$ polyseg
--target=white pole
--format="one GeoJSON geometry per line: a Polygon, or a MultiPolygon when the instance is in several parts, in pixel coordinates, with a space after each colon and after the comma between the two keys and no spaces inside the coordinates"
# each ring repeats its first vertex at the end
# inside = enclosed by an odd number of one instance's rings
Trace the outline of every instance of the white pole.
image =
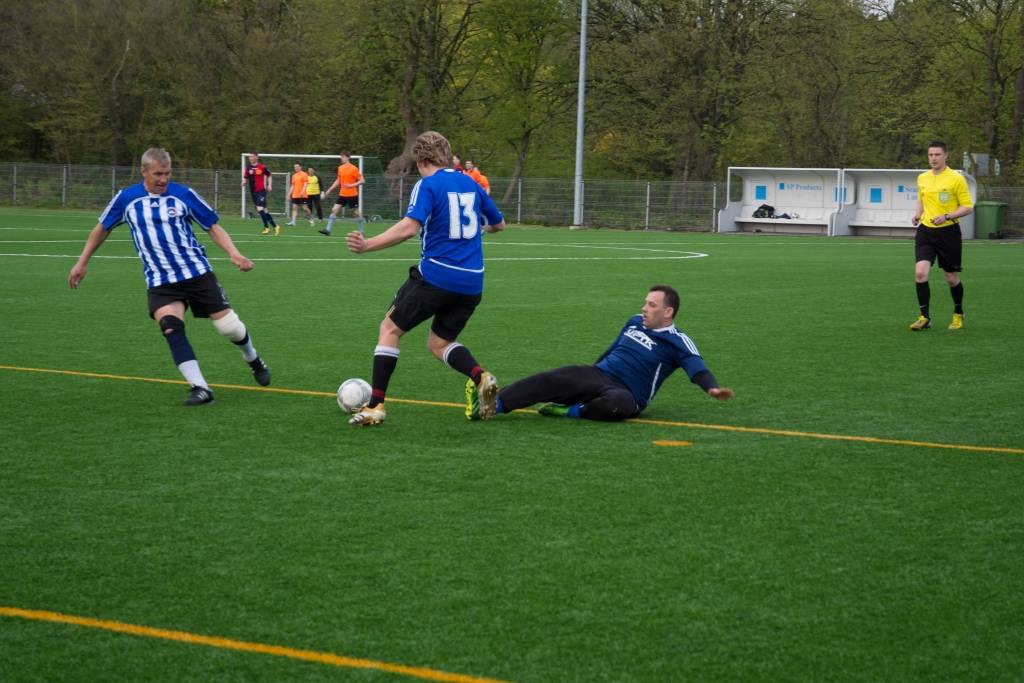
{"type": "Polygon", "coordinates": [[[587,21],[588,5],[587,0],[582,0],[581,7],[580,47],[579,66],[576,152],[575,165],[574,210],[573,226],[582,226],[583,220],[583,198],[582,194],[583,170],[584,118],[587,39],[587,21]]]}
{"type": "MultiPolygon", "coordinates": [[[[358,194],[358,210],[361,216],[365,219],[365,216],[363,210],[363,185],[359,185],[357,188],[358,194]]],[[[365,178],[364,173],[364,160],[362,156],[358,156],[358,169],[361,178],[365,178]]],[[[340,194],[340,186],[339,188],[339,196],[340,194]]]]}
{"type": "Polygon", "coordinates": [[[712,190],[713,188],[712,209],[712,232],[718,232],[717,219],[717,183],[713,183],[712,190]]]}
{"type": "Polygon", "coordinates": [[[645,218],[644,227],[645,230],[648,230],[650,225],[650,207],[651,185],[649,181],[646,184],[645,218]]]}
{"type": "MultiPolygon", "coordinates": [[[[241,217],[246,218],[246,191],[247,189],[243,184],[241,192],[241,217]]],[[[245,180],[246,155],[244,152],[241,156],[241,165],[242,179],[245,180]]]]}
{"type": "Polygon", "coordinates": [[[522,180],[520,177],[517,182],[517,213],[516,224],[521,224],[522,196],[522,180]]]}

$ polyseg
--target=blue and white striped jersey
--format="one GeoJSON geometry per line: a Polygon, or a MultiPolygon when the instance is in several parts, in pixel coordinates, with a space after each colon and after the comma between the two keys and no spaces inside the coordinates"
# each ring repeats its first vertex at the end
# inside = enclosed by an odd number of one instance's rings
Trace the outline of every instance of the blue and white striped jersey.
{"type": "Polygon", "coordinates": [[[700,372],[707,369],[695,343],[673,325],[652,330],[643,326],[643,315],[636,315],[629,319],[614,342],[594,365],[629,388],[641,410],[647,406],[666,379],[678,368],[682,368],[691,379],[700,372]]]}
{"type": "Polygon", "coordinates": [[[444,169],[418,181],[412,191],[409,205],[405,215],[420,223],[421,255],[419,269],[425,280],[436,287],[450,291],[472,295],[481,293],[483,289],[484,269],[481,232],[482,216],[492,225],[503,221],[503,215],[488,194],[470,177],[452,169],[444,169]]]}
{"type": "Polygon", "coordinates": [[[217,213],[192,189],[182,184],[169,183],[164,194],[152,194],[145,189],[143,181],[119,191],[101,215],[99,221],[108,232],[122,223],[128,224],[133,242],[143,264],[147,287],[151,288],[198,277],[212,269],[206,257],[205,248],[198,242],[191,225],[194,220],[207,232],[219,219],[217,213]]]}

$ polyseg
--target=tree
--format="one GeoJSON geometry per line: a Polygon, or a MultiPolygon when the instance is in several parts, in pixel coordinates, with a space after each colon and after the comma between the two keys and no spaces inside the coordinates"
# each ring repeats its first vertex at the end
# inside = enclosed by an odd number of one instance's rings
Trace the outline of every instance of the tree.
{"type": "Polygon", "coordinates": [[[475,105],[476,116],[468,123],[465,139],[474,141],[480,150],[494,149],[494,141],[501,141],[514,152],[514,164],[504,200],[507,200],[525,169],[533,140],[538,131],[564,118],[574,110],[576,88],[574,68],[580,42],[575,34],[575,18],[566,17],[564,4],[555,0],[491,0],[482,7],[477,16],[479,31],[474,40],[467,43],[467,52],[475,58],[479,77],[463,101],[475,105]]]}
{"type": "Polygon", "coordinates": [[[605,0],[595,3],[594,46],[594,119],[600,122],[597,150],[621,156],[621,148],[635,150],[631,158],[621,160],[630,170],[646,168],[683,180],[712,178],[720,168],[720,154],[741,114],[741,104],[753,94],[746,76],[751,64],[757,61],[789,4],[775,0],[605,0]]]}

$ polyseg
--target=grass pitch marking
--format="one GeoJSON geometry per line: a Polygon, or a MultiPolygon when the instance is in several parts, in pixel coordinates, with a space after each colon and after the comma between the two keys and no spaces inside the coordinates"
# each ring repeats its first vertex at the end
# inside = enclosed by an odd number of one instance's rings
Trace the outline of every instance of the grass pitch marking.
{"type": "Polygon", "coordinates": [[[671,447],[688,447],[693,445],[693,443],[689,441],[667,440],[655,440],[651,443],[656,446],[671,447]]]}
{"type": "Polygon", "coordinates": [[[1024,455],[1024,449],[1017,448],[965,445],[863,436],[807,432],[763,428],[671,421],[637,418],[629,421],[642,424],[747,433],[828,440],[858,442],[875,444],[894,445],[971,451],[979,452],[1024,455]]]}
{"type": "MultiPolygon", "coordinates": [[[[641,424],[789,437],[888,445],[968,451],[973,452],[1018,455],[1024,455],[1024,448],[1001,447],[943,443],[853,435],[833,434],[741,426],[634,418],[626,422],[641,424]]],[[[0,364],[0,370],[41,373],[127,381],[136,381],[169,384],[187,385],[186,381],[182,380],[129,376],[57,369],[23,367],[0,364]]],[[[249,391],[323,397],[334,397],[336,393],[330,392],[272,387],[258,387],[242,385],[211,383],[209,387],[249,391]]],[[[393,403],[463,409],[465,405],[461,403],[393,398],[387,400],[393,403]]],[[[654,445],[669,445],[665,442],[654,445]]],[[[686,442],[671,442],[676,445],[686,442]]]]}
{"type": "Polygon", "coordinates": [[[424,667],[417,667],[338,655],[334,654],[239,640],[143,626],[117,621],[97,619],[48,611],[23,609],[14,607],[0,606],[0,616],[71,625],[104,630],[137,636],[238,651],[270,655],[346,668],[376,670],[425,680],[456,683],[508,683],[500,680],[447,672],[424,667]]]}

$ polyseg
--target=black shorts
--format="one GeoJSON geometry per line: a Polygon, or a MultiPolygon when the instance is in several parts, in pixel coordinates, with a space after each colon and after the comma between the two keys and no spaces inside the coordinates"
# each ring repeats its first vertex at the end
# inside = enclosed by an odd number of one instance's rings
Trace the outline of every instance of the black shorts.
{"type": "Polygon", "coordinates": [[[928,261],[931,265],[937,259],[940,268],[946,272],[960,272],[962,268],[962,235],[959,223],[950,226],[937,228],[929,228],[919,225],[915,237],[915,261],[928,261]]]}
{"type": "Polygon", "coordinates": [[[148,290],[149,315],[152,319],[157,308],[179,301],[184,303],[187,311],[190,307],[195,318],[208,318],[210,314],[231,308],[230,304],[222,287],[211,270],[201,276],[165,285],[159,285],[148,290]]]}
{"type": "Polygon", "coordinates": [[[335,205],[339,205],[343,207],[347,207],[358,208],[358,196],[340,196],[335,200],[335,205]]]}
{"type": "Polygon", "coordinates": [[[307,205],[307,198],[294,198],[294,197],[290,199],[291,204],[297,206],[303,206],[307,205]]]}
{"type": "Polygon", "coordinates": [[[417,266],[412,266],[409,271],[409,278],[398,291],[388,315],[395,324],[406,333],[433,316],[431,329],[437,336],[447,341],[455,341],[482,299],[482,294],[470,295],[458,293],[436,287],[424,280],[417,266]]]}
{"type": "Polygon", "coordinates": [[[254,205],[258,207],[266,207],[267,203],[266,199],[267,195],[266,190],[259,191],[255,191],[251,192],[254,205]]]}

